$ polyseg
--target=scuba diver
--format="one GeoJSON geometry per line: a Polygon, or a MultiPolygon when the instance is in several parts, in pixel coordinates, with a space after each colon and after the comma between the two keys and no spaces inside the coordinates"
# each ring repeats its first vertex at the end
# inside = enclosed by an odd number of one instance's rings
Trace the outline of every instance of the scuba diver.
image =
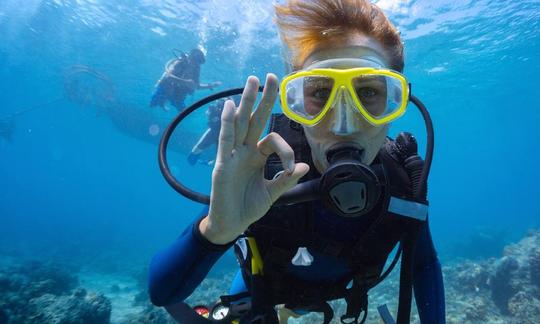
{"type": "MultiPolygon", "coordinates": [[[[314,312],[323,312],[325,324],[329,324],[335,314],[328,301],[343,298],[347,304],[346,311],[340,318],[342,323],[364,323],[367,317],[368,291],[387,277],[401,255],[399,299],[397,323],[409,323],[413,290],[421,323],[445,323],[445,303],[441,267],[432,240],[428,224],[427,180],[433,149],[433,130],[424,105],[410,93],[410,85],[402,72],[404,67],[403,46],[398,32],[379,7],[366,0],[289,0],[275,6],[277,26],[287,52],[291,72],[279,82],[274,74],[267,74],[262,97],[255,108],[260,82],[253,76],[248,78],[238,107],[230,100],[226,101],[223,111],[210,197],[196,201],[209,203],[209,207],[169,246],[155,254],[150,264],[149,291],[152,304],[164,307],[179,323],[286,323],[288,317],[314,312]],[[203,280],[217,260],[233,245],[240,266],[227,296],[222,296],[212,309],[200,305],[192,308],[183,302],[203,280]],[[387,136],[390,124],[404,114],[410,100],[422,111],[427,126],[428,142],[425,162],[419,155],[415,138],[409,133],[400,133],[394,140],[387,136]],[[284,113],[271,116],[269,133],[260,139],[278,95],[284,113]],[[391,252],[396,251],[393,261],[384,269],[391,252]]],[[[387,308],[379,307],[384,323],[394,323],[387,308]]],[[[160,154],[160,166],[165,174],[160,154]]]]}
{"type": "MultiPolygon", "coordinates": [[[[221,116],[226,99],[233,100],[230,98],[223,98],[218,100],[213,104],[209,106],[206,112],[208,129],[204,133],[192,149],[190,153],[187,158],[190,165],[194,165],[198,161],[200,156],[205,149],[218,142],[219,134],[221,126],[221,116]]],[[[214,162],[209,160],[207,164],[211,164],[214,162]]]]}
{"type": "Polygon", "coordinates": [[[162,76],[156,84],[154,93],[150,103],[151,107],[159,106],[168,111],[166,104],[167,100],[181,112],[184,108],[184,101],[186,96],[193,93],[197,89],[212,89],[222,84],[220,81],[206,84],[199,83],[200,75],[200,66],[205,63],[205,55],[200,49],[196,48],[190,51],[189,55],[182,53],[174,59],[167,62],[165,66],[165,70],[162,76]]]}

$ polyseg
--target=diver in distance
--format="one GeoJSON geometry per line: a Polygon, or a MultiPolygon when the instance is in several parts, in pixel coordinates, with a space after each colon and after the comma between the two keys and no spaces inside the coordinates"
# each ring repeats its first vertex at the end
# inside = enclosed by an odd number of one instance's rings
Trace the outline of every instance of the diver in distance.
{"type": "Polygon", "coordinates": [[[155,90],[150,103],[151,107],[159,106],[168,111],[166,104],[168,101],[180,111],[184,109],[186,95],[193,94],[195,90],[202,89],[212,89],[222,84],[218,81],[207,84],[200,83],[200,71],[201,65],[205,63],[205,55],[202,50],[195,48],[190,51],[189,55],[182,53],[175,58],[167,62],[165,66],[165,70],[162,76],[157,82],[155,86],[155,90]]]}
{"type": "MultiPolygon", "coordinates": [[[[190,165],[194,165],[198,161],[200,156],[203,152],[205,150],[214,144],[217,144],[219,136],[221,125],[221,116],[224,106],[226,99],[231,100],[233,99],[229,98],[224,98],[216,101],[208,107],[207,112],[206,110],[207,124],[208,128],[206,130],[192,149],[188,157],[188,161],[190,165]]],[[[213,159],[212,161],[208,161],[208,165],[209,164],[213,163],[213,159]]]]}
{"type": "Polygon", "coordinates": [[[226,100],[233,100],[237,105],[240,101],[239,96],[221,98],[210,104],[205,113],[207,118],[207,125],[208,127],[193,147],[187,159],[189,164],[193,165],[198,162],[202,162],[208,165],[215,163],[215,154],[213,159],[201,161],[200,157],[203,152],[212,146],[218,144],[219,134],[221,127],[221,116],[226,100]]]}
{"type": "MultiPolygon", "coordinates": [[[[180,186],[172,186],[186,196],[209,205],[197,219],[185,229],[171,245],[156,253],[150,264],[149,291],[152,304],[164,307],[179,323],[286,323],[288,318],[312,312],[322,312],[325,324],[330,323],[335,314],[328,301],[343,298],[347,304],[345,314],[339,314],[342,323],[364,323],[367,317],[369,290],[386,278],[401,255],[399,299],[396,323],[409,323],[413,290],[421,323],[445,323],[445,303],[441,267],[432,240],[428,224],[427,178],[433,154],[433,131],[427,111],[421,102],[411,94],[411,87],[402,72],[404,67],[403,46],[398,32],[379,7],[366,0],[288,0],[275,6],[277,26],[287,52],[291,72],[279,82],[274,74],[267,75],[261,100],[255,107],[260,82],[253,76],[248,78],[239,107],[229,100],[224,105],[210,197],[203,197],[180,186]],[[211,308],[201,305],[192,308],[183,302],[203,280],[214,263],[233,245],[240,267],[228,293],[211,308]],[[409,100],[419,108],[426,122],[428,139],[425,162],[419,155],[415,138],[409,133],[400,133],[394,140],[387,136],[390,124],[404,114],[409,100]],[[283,113],[271,115],[272,106],[279,96],[283,113]],[[270,117],[270,133],[260,139],[270,117]],[[397,250],[394,259],[385,267],[393,250],[397,250]]],[[[169,129],[160,143],[160,167],[171,185],[171,178],[163,158],[169,129]]],[[[378,311],[386,324],[395,322],[384,304],[378,311]]],[[[194,110],[196,103],[185,111],[194,110]]]]}

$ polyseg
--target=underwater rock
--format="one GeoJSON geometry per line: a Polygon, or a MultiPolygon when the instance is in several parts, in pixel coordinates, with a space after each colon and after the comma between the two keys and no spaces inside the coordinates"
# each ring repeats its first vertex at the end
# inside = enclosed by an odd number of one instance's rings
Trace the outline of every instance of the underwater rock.
{"type": "Polygon", "coordinates": [[[102,295],[87,294],[85,289],[79,288],[72,291],[78,281],[77,277],[60,267],[49,263],[35,262],[29,262],[11,266],[0,270],[0,323],[86,323],[91,324],[96,323],[109,323],[111,308],[111,302],[102,295]]]}
{"type": "Polygon", "coordinates": [[[80,288],[75,289],[73,293],[73,296],[81,298],[85,297],[87,295],[87,291],[83,288],[79,287],[80,288]]]}
{"type": "Polygon", "coordinates": [[[529,272],[532,285],[533,284],[538,288],[540,289],[540,248],[536,249],[534,249],[531,254],[529,260],[529,272]]]}
{"type": "Polygon", "coordinates": [[[506,256],[497,262],[495,268],[495,272],[490,279],[491,293],[492,299],[503,314],[508,314],[508,301],[516,292],[511,283],[511,279],[513,272],[517,270],[519,267],[517,260],[512,257],[506,256]]]}
{"type": "Polygon", "coordinates": [[[456,269],[457,273],[456,278],[462,288],[470,291],[471,292],[477,292],[481,289],[487,289],[488,287],[489,270],[487,265],[479,263],[469,261],[465,261],[458,265],[456,269]]]}
{"type": "Polygon", "coordinates": [[[29,285],[24,292],[24,296],[28,299],[35,298],[43,295],[47,293],[58,294],[58,288],[55,281],[51,279],[46,279],[46,280],[34,282],[29,285]]]}
{"type": "Polygon", "coordinates": [[[508,305],[509,312],[517,319],[516,323],[527,324],[537,324],[540,318],[540,301],[529,294],[525,292],[518,292],[509,300],[508,305]]]}
{"type": "MultiPolygon", "coordinates": [[[[47,293],[58,295],[68,292],[76,286],[78,282],[77,278],[67,270],[59,267],[50,263],[46,263],[37,261],[31,261],[15,267],[9,270],[13,273],[16,273],[25,278],[22,280],[34,285],[39,285],[43,289],[47,289],[47,293]]],[[[39,293],[39,291],[35,291],[35,293],[39,293]]]]}
{"type": "Polygon", "coordinates": [[[481,261],[457,260],[445,263],[443,268],[445,284],[447,307],[447,323],[540,323],[540,290],[538,286],[538,279],[539,273],[540,257],[537,252],[540,248],[540,231],[535,230],[529,232],[523,239],[516,243],[507,245],[504,249],[502,257],[489,259],[481,261]]]}
{"type": "Polygon", "coordinates": [[[111,308],[111,303],[106,297],[100,294],[98,295],[91,294],[83,297],[75,296],[55,296],[51,294],[47,294],[30,300],[28,307],[28,323],[56,323],[69,324],[73,323],[98,324],[105,324],[110,322],[111,308]]]}
{"type": "Polygon", "coordinates": [[[468,322],[485,322],[487,318],[488,312],[488,307],[483,299],[479,297],[475,297],[475,298],[468,302],[464,310],[465,318],[468,322]]]}
{"type": "Polygon", "coordinates": [[[89,305],[91,309],[94,314],[93,314],[96,319],[96,323],[108,323],[110,320],[111,311],[112,309],[110,300],[102,294],[91,294],[86,297],[86,301],[89,305]]]}

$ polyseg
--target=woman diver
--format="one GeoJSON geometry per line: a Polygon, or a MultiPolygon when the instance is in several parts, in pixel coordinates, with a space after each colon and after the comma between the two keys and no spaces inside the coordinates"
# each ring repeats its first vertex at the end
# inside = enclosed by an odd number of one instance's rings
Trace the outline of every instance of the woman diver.
{"type": "Polygon", "coordinates": [[[189,323],[199,321],[189,315],[183,302],[203,280],[212,266],[233,244],[241,267],[235,278],[229,296],[223,296],[218,308],[213,309],[208,320],[245,323],[286,323],[287,317],[313,311],[324,313],[324,322],[329,323],[334,314],[327,301],[344,297],[348,309],[341,319],[343,323],[360,323],[365,321],[367,313],[367,291],[389,274],[383,269],[388,257],[401,241],[402,262],[397,323],[409,323],[412,288],[422,323],[445,323],[445,307],[441,269],[428,227],[426,185],[417,179],[425,163],[418,156],[414,136],[403,132],[394,140],[387,137],[389,125],[403,114],[410,97],[410,87],[402,72],[404,67],[403,46],[398,32],[379,8],[367,0],[289,0],[276,6],[276,21],[282,41],[287,49],[291,72],[279,84],[275,74],[267,74],[261,101],[254,108],[260,83],[254,75],[248,78],[239,107],[228,99],[222,114],[217,156],[213,172],[209,209],[171,245],[155,255],[150,266],[149,291],[153,304],[164,307],[179,321],[189,323]],[[308,195],[298,200],[274,204],[297,183],[316,184],[326,194],[308,195]],[[260,139],[275,101],[279,95],[284,115],[272,116],[270,133],[260,139]]]}

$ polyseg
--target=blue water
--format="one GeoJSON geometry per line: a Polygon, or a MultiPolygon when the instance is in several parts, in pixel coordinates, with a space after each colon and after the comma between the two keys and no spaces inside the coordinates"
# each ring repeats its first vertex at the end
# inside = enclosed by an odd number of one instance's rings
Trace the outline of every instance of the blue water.
{"type": "MultiPolygon", "coordinates": [[[[84,64],[106,75],[114,85],[116,99],[125,109],[121,119],[128,125],[134,116],[149,115],[163,124],[175,115],[147,107],[153,88],[174,48],[185,50],[201,45],[208,51],[207,62],[202,68],[201,81],[223,81],[220,89],[242,86],[247,76],[253,74],[262,78],[268,72],[284,75],[278,36],[272,22],[272,5],[267,1],[96,0],[46,1],[0,0],[0,115],[15,126],[10,140],[0,136],[0,254],[18,258],[51,258],[112,271],[145,266],[152,253],[175,238],[202,207],[179,196],[163,180],[157,165],[157,138],[123,129],[113,122],[109,112],[68,100],[64,95],[64,74],[71,65],[84,64]],[[37,109],[15,116],[11,115],[39,105],[37,109]]],[[[424,101],[430,110],[435,125],[436,149],[429,186],[430,218],[434,239],[443,259],[494,252],[474,251],[474,238],[494,235],[506,242],[517,239],[529,229],[540,226],[538,148],[540,52],[540,1],[382,0],[378,2],[401,31],[406,47],[406,74],[412,83],[413,93],[424,101]]],[[[196,188],[208,192],[210,167],[189,168],[185,161],[185,150],[171,154],[173,171],[196,188]]],[[[425,144],[424,128],[418,113],[411,104],[408,114],[392,126],[392,135],[407,129],[418,136],[422,148],[425,144]]],[[[206,122],[202,112],[187,124],[187,136],[193,136],[206,122]]],[[[186,100],[191,102],[212,93],[203,89],[186,100]]],[[[226,270],[234,264],[229,257],[218,266],[226,270]]]]}

